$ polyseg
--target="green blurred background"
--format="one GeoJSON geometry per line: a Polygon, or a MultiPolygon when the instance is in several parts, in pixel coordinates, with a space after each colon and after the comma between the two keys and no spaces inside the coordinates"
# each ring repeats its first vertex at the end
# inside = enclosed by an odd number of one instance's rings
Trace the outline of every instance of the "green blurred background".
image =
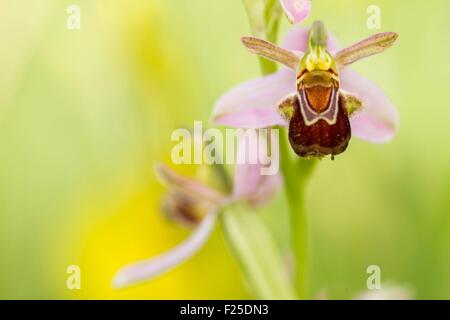
{"type": "MultiPolygon", "coordinates": [[[[118,292],[110,288],[111,276],[124,264],[160,253],[184,239],[190,233],[161,218],[159,203],[164,191],[154,178],[153,167],[157,161],[170,162],[170,133],[174,128],[192,125],[194,120],[208,120],[213,104],[219,95],[233,85],[259,74],[258,61],[241,47],[239,37],[250,33],[247,18],[240,0],[126,0],[119,1],[1,0],[0,8],[0,298],[138,298],[249,298],[237,267],[227,251],[221,233],[217,230],[205,248],[189,262],[152,282],[118,292]],[[81,7],[81,30],[70,31],[66,27],[66,7],[75,3],[81,7]],[[67,290],[67,265],[80,265],[82,290],[67,290]]],[[[349,298],[366,287],[367,265],[375,264],[381,266],[383,283],[392,281],[412,287],[417,298],[450,298],[450,103],[448,86],[450,41],[450,2],[443,0],[418,1],[314,0],[312,13],[305,24],[321,18],[344,45],[372,34],[366,27],[367,7],[375,3],[382,9],[382,31],[397,31],[400,35],[398,44],[386,54],[356,64],[353,68],[381,86],[400,110],[401,122],[399,134],[391,144],[377,146],[354,139],[347,152],[334,161],[322,160],[308,190],[308,205],[312,234],[312,266],[311,293],[326,292],[333,298],[349,298]]],[[[263,215],[278,222],[273,230],[284,242],[285,210],[267,210],[263,215]]],[[[284,207],[283,197],[279,195],[272,207],[284,207]]],[[[281,34],[286,32],[288,25],[284,20],[281,34]]]]}

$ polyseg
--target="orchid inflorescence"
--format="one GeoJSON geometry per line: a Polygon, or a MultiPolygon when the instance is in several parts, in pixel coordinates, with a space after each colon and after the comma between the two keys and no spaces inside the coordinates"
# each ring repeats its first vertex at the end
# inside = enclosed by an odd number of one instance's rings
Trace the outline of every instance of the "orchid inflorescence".
{"type": "Polygon", "coordinates": [[[387,142],[394,136],[398,118],[395,108],[379,87],[345,67],[361,59],[384,51],[396,41],[397,34],[390,32],[376,34],[347,48],[339,50],[334,37],[327,34],[323,22],[315,22],[309,32],[302,28],[294,27],[286,37],[283,47],[279,47],[264,40],[252,37],[241,38],[244,46],[251,52],[280,63],[287,67],[273,74],[249,81],[232,89],[219,100],[214,109],[213,118],[216,123],[234,127],[255,128],[264,128],[279,125],[284,126],[289,125],[289,137],[292,148],[301,157],[314,156],[335,155],[345,151],[352,133],[356,136],[374,143],[387,142]]]}
{"type": "MultiPolygon", "coordinates": [[[[398,120],[398,115],[392,103],[376,85],[349,69],[348,66],[364,58],[381,53],[393,45],[398,35],[392,32],[379,33],[343,49],[339,49],[336,38],[327,32],[323,23],[316,20],[309,30],[298,26],[292,27],[281,46],[252,36],[242,37],[242,43],[250,52],[270,61],[276,62],[284,66],[279,71],[241,84],[227,92],[216,102],[211,119],[217,124],[241,128],[259,128],[288,127],[288,136],[291,148],[300,158],[322,158],[329,155],[333,158],[346,150],[352,135],[373,143],[385,143],[394,137],[398,120]]],[[[188,239],[173,249],[155,258],[129,265],[119,271],[114,280],[115,287],[122,287],[157,276],[188,259],[208,240],[219,214],[236,202],[245,202],[249,209],[265,204],[283,184],[281,175],[265,176],[260,175],[261,164],[236,164],[231,190],[227,192],[213,188],[197,180],[179,175],[163,164],[156,167],[157,176],[169,190],[164,202],[164,209],[172,219],[196,229],[188,239]]],[[[297,23],[308,17],[312,2],[303,0],[280,0],[281,7],[291,23],[297,23]]],[[[252,143],[240,143],[237,154],[247,152],[252,143]]],[[[272,143],[272,149],[277,151],[278,141],[272,143]]],[[[285,189],[291,187],[286,183],[285,189]]]]}

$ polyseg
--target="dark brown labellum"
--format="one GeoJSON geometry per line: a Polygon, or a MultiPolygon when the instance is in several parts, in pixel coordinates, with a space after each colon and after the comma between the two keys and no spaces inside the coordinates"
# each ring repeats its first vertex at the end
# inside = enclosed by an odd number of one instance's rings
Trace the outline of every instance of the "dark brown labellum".
{"type": "Polygon", "coordinates": [[[199,200],[195,199],[191,196],[186,193],[173,191],[167,194],[164,198],[162,204],[162,211],[166,214],[169,219],[189,227],[192,227],[198,224],[201,220],[199,200]]]}
{"type": "MultiPolygon", "coordinates": [[[[328,155],[337,155],[345,151],[351,138],[351,129],[349,120],[345,106],[345,100],[339,94],[337,104],[337,114],[336,121],[330,124],[327,120],[321,119],[308,126],[300,109],[300,103],[298,99],[295,99],[294,112],[289,124],[289,140],[292,147],[297,154],[302,157],[320,157],[328,155]]],[[[317,110],[323,110],[322,104],[314,108],[317,110]]],[[[327,92],[328,96],[332,95],[327,92]]],[[[316,90],[318,93],[320,90],[316,90]]]]}

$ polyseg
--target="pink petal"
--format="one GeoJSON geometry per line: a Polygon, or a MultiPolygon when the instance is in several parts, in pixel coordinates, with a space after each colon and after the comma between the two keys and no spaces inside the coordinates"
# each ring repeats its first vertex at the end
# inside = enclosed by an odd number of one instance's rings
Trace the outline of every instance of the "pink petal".
{"type": "Polygon", "coordinates": [[[280,0],[281,5],[287,16],[290,22],[295,24],[300,22],[309,16],[311,9],[311,1],[309,0],[280,0]]]}
{"type": "Polygon", "coordinates": [[[234,184],[232,198],[236,200],[244,198],[254,205],[262,205],[268,201],[281,184],[281,179],[279,173],[279,153],[278,140],[279,136],[270,131],[264,129],[254,135],[248,135],[248,138],[244,138],[239,141],[237,160],[234,177],[234,184]],[[268,146],[266,137],[269,132],[271,140],[271,158],[269,163],[267,157],[267,150],[268,146]],[[253,157],[257,161],[251,161],[253,157]],[[267,170],[270,166],[273,170],[267,170]]]}
{"type": "Polygon", "coordinates": [[[234,181],[232,197],[236,199],[244,198],[255,191],[261,178],[261,172],[260,174],[261,165],[258,159],[258,139],[256,130],[248,130],[245,137],[240,137],[238,144],[236,162],[234,177],[234,181]],[[250,134],[254,132],[254,135],[250,134]]]}
{"type": "Polygon", "coordinates": [[[254,206],[264,206],[267,202],[271,200],[276,191],[280,189],[282,185],[283,181],[282,182],[282,177],[279,173],[274,175],[266,175],[261,177],[260,183],[254,194],[250,195],[248,199],[250,203],[254,206]]]}
{"type": "Polygon", "coordinates": [[[187,260],[197,252],[201,248],[202,248],[208,239],[214,227],[216,219],[216,212],[208,214],[189,238],[173,249],[157,257],[148,260],[135,263],[125,267],[117,273],[113,280],[113,286],[117,288],[121,288],[146,280],[148,280],[165,272],[187,260]]]}
{"type": "Polygon", "coordinates": [[[392,139],[396,132],[398,121],[398,114],[394,106],[379,87],[367,79],[348,69],[341,70],[341,87],[343,90],[353,94],[363,102],[363,109],[355,114],[351,120],[352,131],[353,135],[373,143],[385,143],[392,139]]]}
{"type": "Polygon", "coordinates": [[[233,88],[222,96],[215,105],[212,118],[215,123],[231,127],[254,128],[260,128],[271,127],[277,125],[286,125],[285,121],[281,118],[277,111],[277,106],[283,97],[296,90],[295,85],[295,73],[288,69],[283,69],[276,73],[252,80],[246,82],[233,88]]]}
{"type": "MultiPolygon", "coordinates": [[[[285,37],[283,42],[282,47],[288,50],[295,51],[306,52],[308,47],[309,30],[306,28],[300,26],[296,26],[291,28],[285,37]]],[[[338,42],[335,36],[328,31],[328,41],[327,45],[328,51],[332,52],[337,51],[339,47],[338,42]]]]}
{"type": "Polygon", "coordinates": [[[156,174],[161,180],[165,184],[170,188],[176,188],[182,191],[205,200],[218,204],[222,203],[226,199],[225,195],[213,189],[194,179],[183,176],[177,173],[171,169],[167,166],[162,164],[158,164],[155,168],[156,174]]]}

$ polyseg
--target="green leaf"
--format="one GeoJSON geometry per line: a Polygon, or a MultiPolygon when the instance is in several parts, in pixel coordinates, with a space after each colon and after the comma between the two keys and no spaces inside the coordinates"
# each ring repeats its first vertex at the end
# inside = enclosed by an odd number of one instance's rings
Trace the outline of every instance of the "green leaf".
{"type": "Polygon", "coordinates": [[[281,254],[271,234],[259,216],[252,211],[247,210],[243,205],[232,205],[221,214],[221,222],[228,245],[239,264],[247,282],[256,299],[296,299],[295,292],[281,254]]]}

